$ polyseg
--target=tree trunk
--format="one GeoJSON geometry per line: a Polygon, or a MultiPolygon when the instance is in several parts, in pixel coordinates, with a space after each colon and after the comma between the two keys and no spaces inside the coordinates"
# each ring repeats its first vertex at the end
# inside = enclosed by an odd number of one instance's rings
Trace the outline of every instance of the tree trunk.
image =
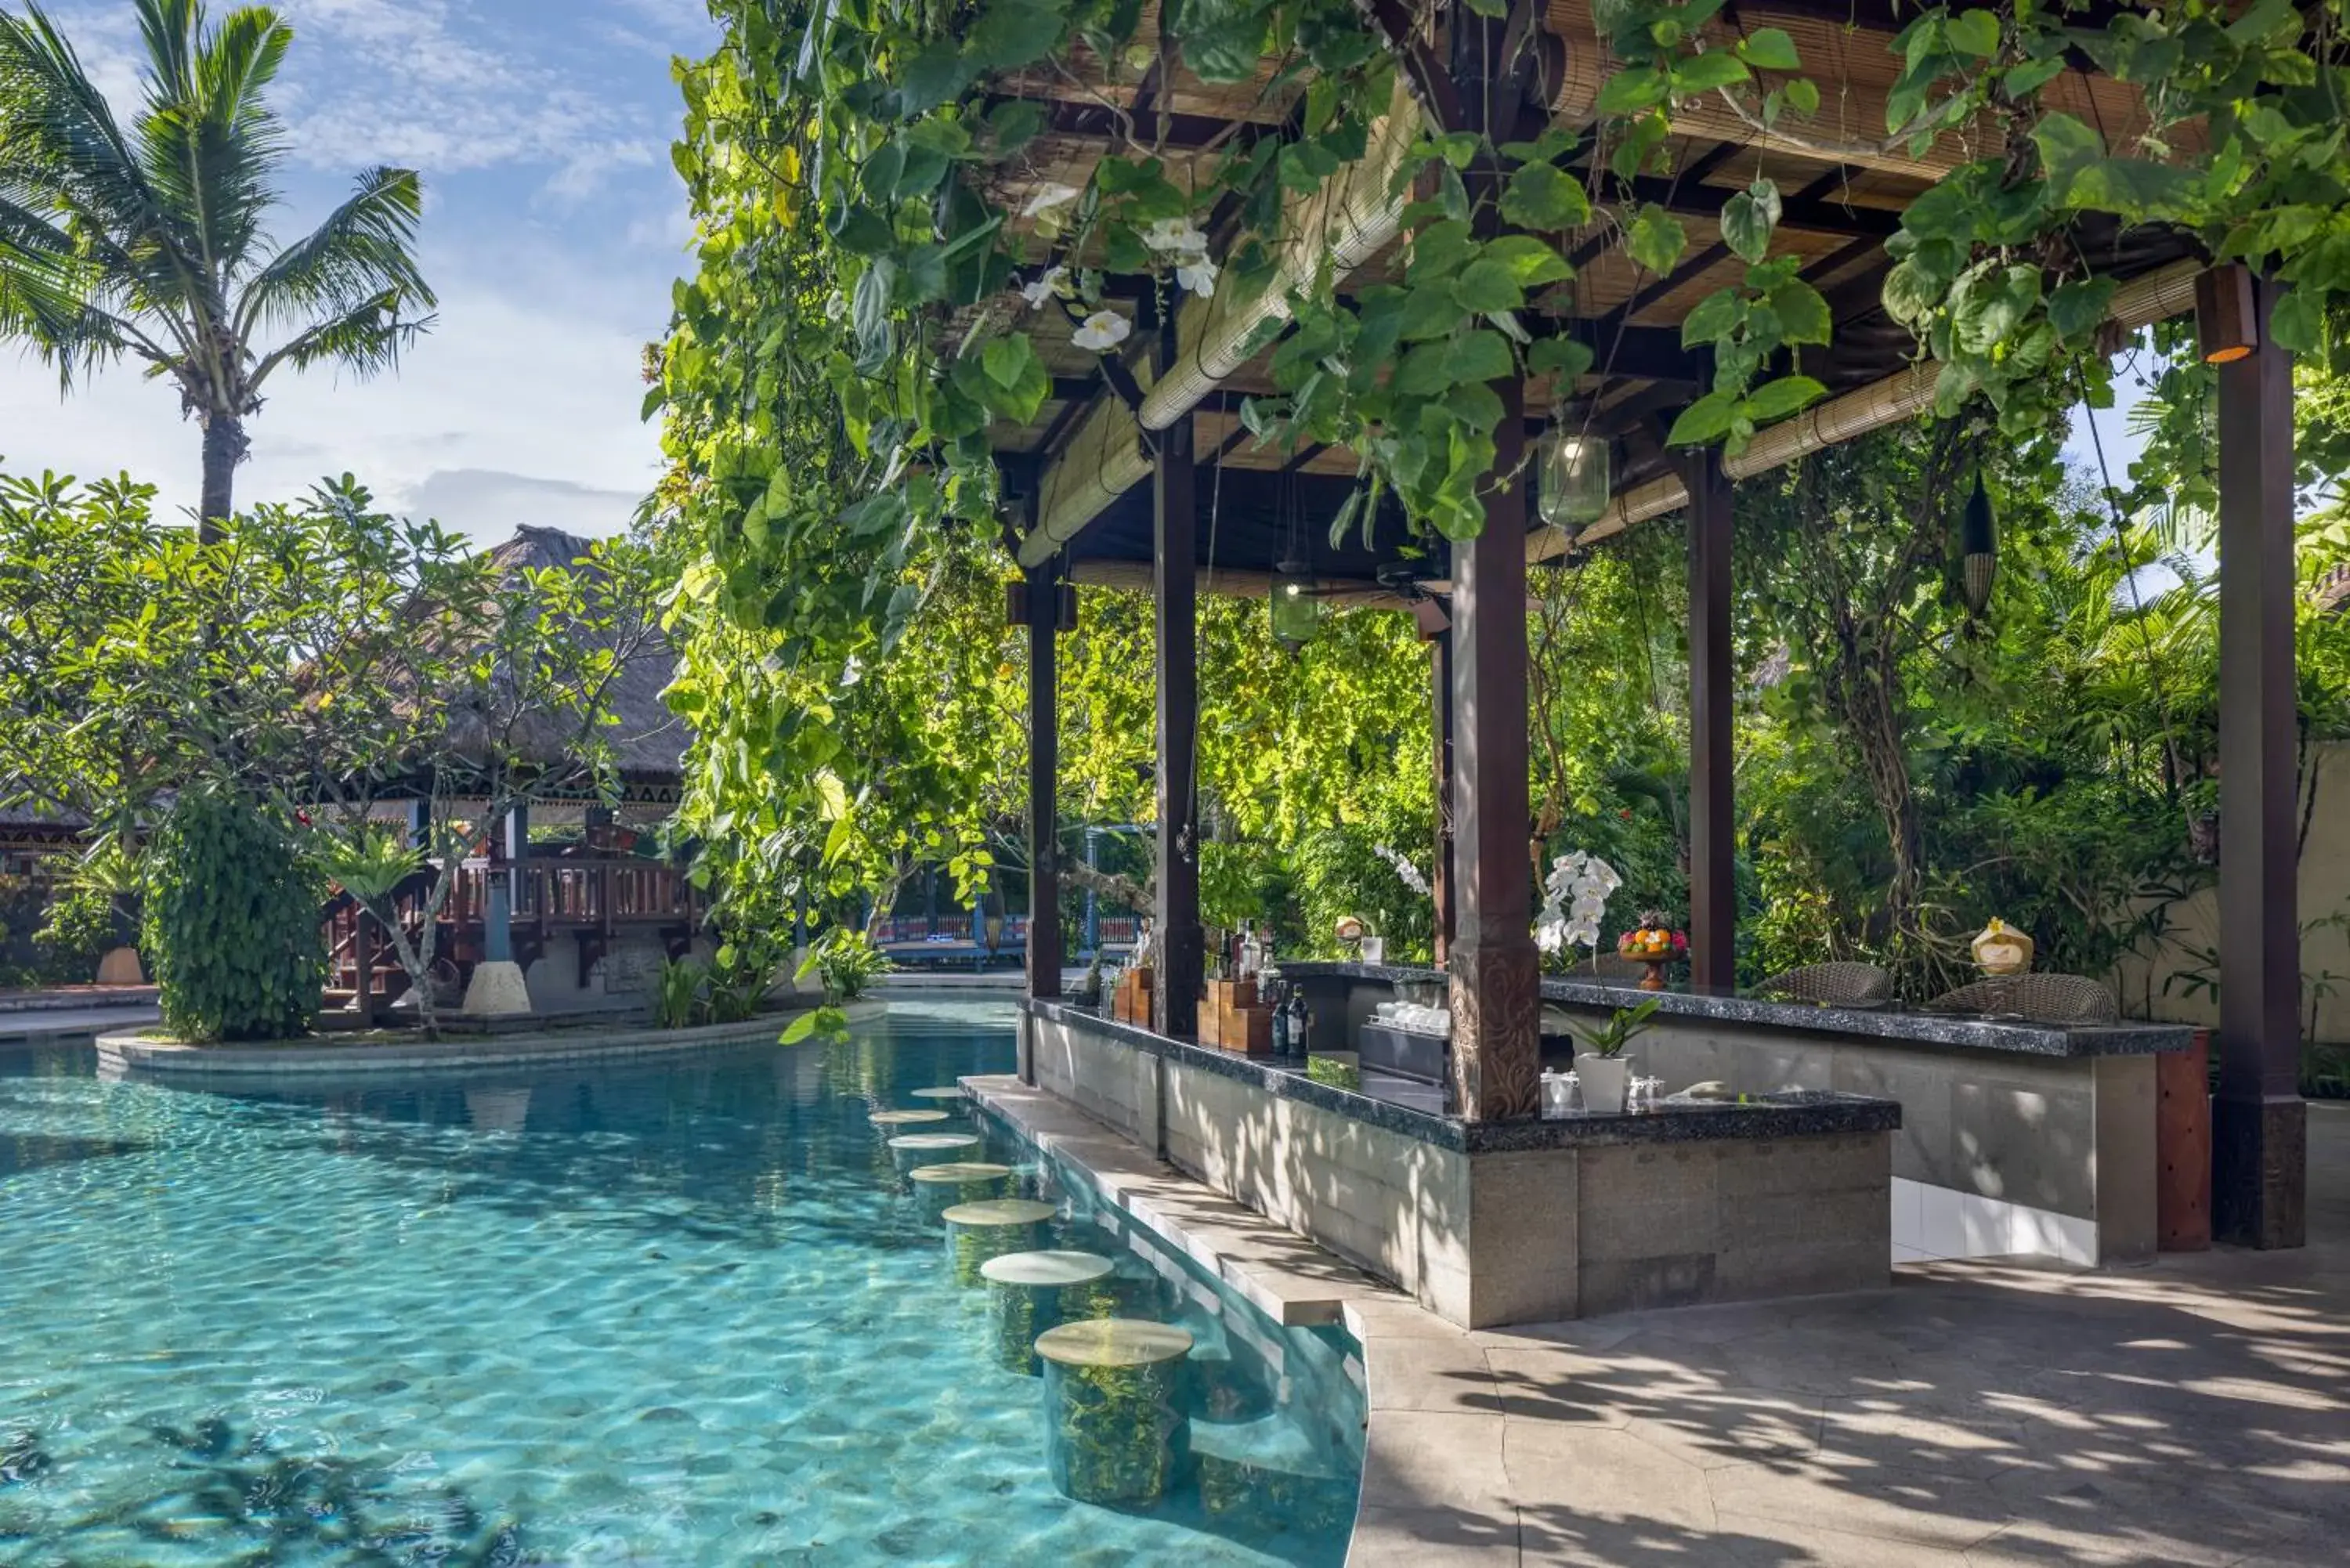
{"type": "Polygon", "coordinates": [[[199,514],[199,537],[203,544],[216,543],[223,536],[222,524],[234,514],[234,472],[250,450],[241,419],[215,413],[206,419],[203,430],[203,483],[199,514]]]}

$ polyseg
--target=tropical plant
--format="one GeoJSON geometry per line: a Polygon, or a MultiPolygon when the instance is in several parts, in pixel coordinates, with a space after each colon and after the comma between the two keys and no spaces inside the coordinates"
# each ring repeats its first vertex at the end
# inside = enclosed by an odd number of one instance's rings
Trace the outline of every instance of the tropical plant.
{"type": "Polygon", "coordinates": [[[1632,1041],[1651,1026],[1650,1020],[1659,1008],[1660,999],[1652,998],[1629,1008],[1614,1009],[1604,1024],[1590,1026],[1569,1023],[1569,1030],[1594,1055],[1611,1059],[1620,1054],[1632,1041]]]}
{"type": "Polygon", "coordinates": [[[703,1010],[702,988],[707,973],[703,965],[691,960],[664,959],[656,975],[651,1014],[655,1027],[665,1030],[683,1029],[702,1021],[703,1010]]]}
{"type": "Polygon", "coordinates": [[[155,975],[164,1026],[181,1039],[203,1043],[290,1037],[307,1033],[317,1007],[327,969],[318,913],[321,892],[287,821],[231,789],[196,788],[181,794],[151,841],[144,944],[155,975]]]}
{"type": "Polygon", "coordinates": [[[889,957],[865,932],[843,929],[829,935],[817,950],[816,961],[827,1001],[837,1002],[856,1001],[872,982],[894,968],[889,957]]]}
{"type": "Polygon", "coordinates": [[[211,26],[201,0],[134,0],[146,57],[142,104],[126,130],[55,21],[37,5],[0,16],[0,337],[27,345],[56,369],[64,386],[127,354],[178,389],[182,410],[203,427],[201,518],[207,535],[233,512],[234,471],[250,448],[245,430],[276,371],[328,365],[359,377],[389,369],[431,318],[416,314],[435,303],[412,254],[421,196],[415,171],[382,166],[359,176],[354,192],[305,238],[273,250],[266,232],[288,146],[266,97],[292,42],[292,29],[271,9],[246,5],[211,26]]]}

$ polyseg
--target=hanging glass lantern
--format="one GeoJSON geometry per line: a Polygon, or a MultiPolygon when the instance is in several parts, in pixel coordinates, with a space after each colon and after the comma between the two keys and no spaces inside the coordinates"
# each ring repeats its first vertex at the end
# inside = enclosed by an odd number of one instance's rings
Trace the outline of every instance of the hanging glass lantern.
{"type": "Polygon", "coordinates": [[[1604,437],[1585,433],[1571,433],[1555,425],[1540,439],[1537,450],[1538,512],[1546,524],[1575,531],[1596,521],[1605,512],[1611,499],[1612,481],[1609,444],[1604,437]]]}
{"type": "Polygon", "coordinates": [[[1288,650],[1295,652],[1316,636],[1323,614],[1323,603],[1305,568],[1296,561],[1284,561],[1277,565],[1269,593],[1271,629],[1275,641],[1288,650]]]}
{"type": "Polygon", "coordinates": [[[1960,532],[1961,597],[1972,615],[1979,617],[1985,613],[1991,601],[1997,568],[1995,526],[1992,510],[1980,471],[1964,510],[1960,532]]]}

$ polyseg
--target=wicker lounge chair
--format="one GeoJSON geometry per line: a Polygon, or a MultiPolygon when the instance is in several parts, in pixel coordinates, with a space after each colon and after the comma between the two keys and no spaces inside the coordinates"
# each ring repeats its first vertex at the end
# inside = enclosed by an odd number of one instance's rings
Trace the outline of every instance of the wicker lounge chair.
{"type": "Polygon", "coordinates": [[[2087,976],[2049,973],[1993,977],[1961,986],[1937,998],[1928,1005],[1938,1012],[2015,1014],[2037,1022],[2059,1023],[2104,1023],[2116,1022],[2119,1009],[2110,989],[2087,976]]]}
{"type": "Polygon", "coordinates": [[[1757,995],[1834,1006],[1879,1005],[1891,999],[1893,981],[1888,971],[1873,964],[1852,961],[1831,961],[1801,966],[1772,977],[1757,988],[1757,995]]]}

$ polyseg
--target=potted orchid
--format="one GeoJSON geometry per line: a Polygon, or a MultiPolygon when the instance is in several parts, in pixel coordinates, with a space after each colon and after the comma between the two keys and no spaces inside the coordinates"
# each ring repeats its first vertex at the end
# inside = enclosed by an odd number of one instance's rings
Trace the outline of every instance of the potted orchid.
{"type": "Polygon", "coordinates": [[[1538,949],[1547,956],[1571,961],[1571,950],[1578,947],[1596,949],[1608,898],[1621,886],[1621,877],[1608,863],[1586,852],[1577,851],[1556,857],[1544,881],[1545,901],[1538,915],[1534,932],[1538,949]]]}
{"type": "Polygon", "coordinates": [[[1605,1024],[1591,1029],[1570,1023],[1573,1033],[1588,1049],[1575,1056],[1576,1072],[1587,1111],[1606,1113],[1620,1112],[1625,1108],[1633,1060],[1623,1053],[1630,1041],[1649,1027],[1649,1021],[1660,1003],[1652,998],[1630,1009],[1615,1009],[1605,1024]]]}
{"type": "MultiPolygon", "coordinates": [[[[1394,869],[1398,878],[1409,892],[1423,899],[1432,898],[1432,888],[1429,879],[1410,859],[1386,844],[1374,844],[1372,852],[1394,869]]],[[[1384,936],[1367,929],[1359,938],[1361,959],[1367,963],[1381,963],[1385,961],[1384,936]]]]}

